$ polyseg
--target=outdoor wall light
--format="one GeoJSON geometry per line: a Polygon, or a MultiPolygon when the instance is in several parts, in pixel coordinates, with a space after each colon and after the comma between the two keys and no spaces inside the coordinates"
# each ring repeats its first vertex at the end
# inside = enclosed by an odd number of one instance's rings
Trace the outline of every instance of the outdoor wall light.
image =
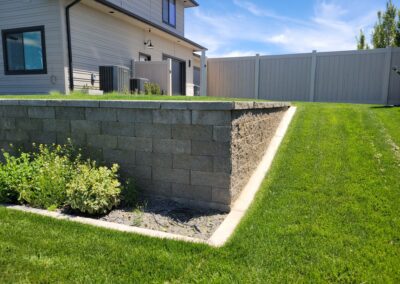
{"type": "Polygon", "coordinates": [[[153,49],[154,47],[154,45],[153,45],[151,40],[148,40],[144,42],[144,45],[149,49],[153,49]]]}

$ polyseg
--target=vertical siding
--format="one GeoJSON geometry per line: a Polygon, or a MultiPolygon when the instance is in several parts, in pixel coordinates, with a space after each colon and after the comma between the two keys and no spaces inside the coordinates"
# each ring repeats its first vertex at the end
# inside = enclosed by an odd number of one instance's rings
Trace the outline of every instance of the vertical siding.
{"type": "Polygon", "coordinates": [[[255,87],[255,60],[250,57],[244,57],[240,58],[212,59],[208,61],[208,96],[225,97],[232,97],[239,98],[254,97],[255,87]]]}
{"type": "MultiPolygon", "coordinates": [[[[101,11],[83,4],[80,4],[71,11],[72,49],[73,47],[74,81],[77,89],[81,88],[86,85],[90,85],[91,74],[93,73],[98,76],[99,66],[104,65],[118,65],[130,67],[132,59],[138,60],[140,52],[151,55],[153,61],[162,61],[163,54],[167,54],[181,59],[184,61],[193,60],[193,53],[191,49],[181,46],[177,43],[165,39],[154,34],[150,34],[146,31],[128,22],[130,18],[126,16],[121,16],[107,14],[101,11]],[[146,49],[143,43],[147,39],[151,39],[155,49],[146,49]]],[[[193,91],[193,68],[187,68],[186,72],[187,84],[187,93],[190,95],[193,91]]],[[[95,88],[99,87],[98,82],[95,82],[95,88]]]]}
{"type": "Polygon", "coordinates": [[[162,0],[145,0],[147,1],[139,0],[108,0],[109,2],[119,6],[138,15],[163,27],[180,35],[184,35],[184,9],[183,1],[179,0],[176,1],[176,28],[175,28],[163,23],[162,18],[162,0]]]}
{"type": "Polygon", "coordinates": [[[61,15],[61,7],[58,0],[37,0],[33,1],[13,0],[0,0],[0,29],[11,29],[24,27],[45,25],[45,31],[47,66],[48,74],[32,75],[4,75],[4,69],[2,41],[0,36],[0,93],[6,94],[25,93],[46,93],[53,90],[65,92],[65,75],[64,71],[65,63],[64,58],[62,54],[64,37],[62,38],[61,28],[62,24],[61,15]]]}
{"type": "Polygon", "coordinates": [[[260,60],[260,92],[259,99],[278,100],[286,100],[288,101],[299,100],[303,101],[308,100],[310,92],[311,68],[311,55],[301,55],[297,56],[263,56],[260,60]]]}

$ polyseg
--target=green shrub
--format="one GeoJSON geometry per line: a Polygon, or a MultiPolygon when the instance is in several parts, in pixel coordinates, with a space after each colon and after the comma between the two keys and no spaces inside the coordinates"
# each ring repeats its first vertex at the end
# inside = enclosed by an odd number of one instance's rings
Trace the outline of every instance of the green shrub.
{"type": "Polygon", "coordinates": [[[106,213],[114,207],[118,205],[120,201],[121,185],[117,178],[118,165],[113,165],[111,169],[104,167],[97,167],[95,162],[87,162],[78,166],[76,175],[67,186],[67,202],[70,207],[83,213],[96,214],[102,214],[106,213]]]}
{"type": "Polygon", "coordinates": [[[161,95],[161,89],[159,85],[155,83],[152,83],[148,82],[147,84],[146,82],[144,86],[145,90],[145,94],[148,95],[161,95]]]}
{"type": "Polygon", "coordinates": [[[78,163],[72,158],[71,145],[66,145],[62,146],[58,145],[44,146],[46,145],[40,145],[37,152],[33,153],[31,163],[33,170],[33,175],[31,178],[31,186],[20,190],[20,200],[29,204],[34,207],[45,208],[45,209],[57,207],[58,208],[62,207],[66,201],[66,194],[65,190],[67,185],[73,177],[75,164],[78,163]]]}
{"type": "Polygon", "coordinates": [[[18,201],[19,196],[19,192],[31,188],[31,182],[34,170],[30,162],[31,158],[30,154],[22,153],[19,157],[15,157],[6,152],[3,152],[5,163],[0,165],[0,202],[14,203],[18,201]]]}
{"type": "MultiPolygon", "coordinates": [[[[104,214],[120,203],[122,187],[118,179],[118,165],[114,165],[111,169],[104,167],[98,167],[95,162],[89,160],[83,161],[80,154],[76,152],[71,143],[62,146],[58,145],[45,146],[47,145],[34,146],[35,151],[31,153],[20,153],[16,157],[4,151],[3,152],[5,162],[0,164],[0,202],[15,203],[24,203],[36,207],[52,210],[68,206],[83,213],[96,214],[104,214]]],[[[130,188],[123,197],[124,202],[133,202],[135,194],[133,183],[128,183],[126,189],[130,188]]]]}

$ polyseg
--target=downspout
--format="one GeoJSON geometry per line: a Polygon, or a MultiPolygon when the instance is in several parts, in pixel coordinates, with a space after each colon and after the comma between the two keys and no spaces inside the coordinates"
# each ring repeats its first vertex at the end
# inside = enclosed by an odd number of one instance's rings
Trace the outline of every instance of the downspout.
{"type": "Polygon", "coordinates": [[[68,57],[69,71],[69,83],[70,91],[73,91],[74,89],[73,67],[72,43],[71,36],[70,16],[70,9],[81,1],[82,0],[76,0],[67,6],[65,11],[66,17],[67,40],[68,57]]]}

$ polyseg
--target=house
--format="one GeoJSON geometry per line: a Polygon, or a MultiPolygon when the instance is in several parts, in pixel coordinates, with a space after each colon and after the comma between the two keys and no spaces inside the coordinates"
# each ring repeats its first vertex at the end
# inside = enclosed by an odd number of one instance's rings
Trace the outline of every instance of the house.
{"type": "Polygon", "coordinates": [[[173,94],[193,95],[195,91],[194,82],[199,75],[199,58],[194,52],[202,52],[202,59],[205,60],[205,48],[185,37],[184,17],[186,8],[198,7],[198,3],[194,0],[0,0],[0,27],[1,31],[0,66],[0,93],[5,94],[62,92],[66,93],[88,87],[99,88],[99,67],[108,65],[131,67],[134,61],[163,61],[171,58],[173,94]]]}

